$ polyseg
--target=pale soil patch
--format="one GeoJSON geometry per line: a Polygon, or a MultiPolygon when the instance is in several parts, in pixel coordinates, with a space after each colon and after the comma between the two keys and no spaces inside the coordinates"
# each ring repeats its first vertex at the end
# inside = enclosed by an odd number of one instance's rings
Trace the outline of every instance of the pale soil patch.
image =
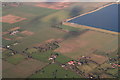
{"type": "Polygon", "coordinates": [[[3,74],[4,77],[9,78],[25,78],[29,76],[35,72],[36,70],[40,70],[42,68],[46,65],[48,64],[34,59],[29,59],[25,61],[24,61],[17,65],[15,67],[8,70],[4,73],[3,74]]]}
{"type": "Polygon", "coordinates": [[[53,4],[47,3],[42,2],[40,3],[35,5],[35,6],[40,7],[48,8],[53,9],[54,9],[58,10],[63,9],[70,6],[71,3],[69,2],[57,2],[51,3],[53,4]]]}
{"type": "Polygon", "coordinates": [[[20,29],[20,27],[16,27],[14,28],[7,30],[9,31],[14,31],[20,29]]]}
{"type": "Polygon", "coordinates": [[[18,16],[15,16],[10,14],[2,17],[0,17],[0,22],[10,23],[10,24],[22,21],[22,20],[26,20],[26,18],[22,18],[18,16]]]}
{"type": "Polygon", "coordinates": [[[30,31],[24,30],[26,31],[23,31],[20,33],[30,36],[34,34],[35,33],[30,31]]]}
{"type": "Polygon", "coordinates": [[[55,40],[56,39],[50,39],[44,42],[49,43],[55,40]]]}
{"type": "Polygon", "coordinates": [[[108,58],[104,56],[93,54],[92,54],[88,57],[92,57],[89,59],[98,63],[98,64],[102,64],[103,63],[107,60],[108,60],[108,58]]]}

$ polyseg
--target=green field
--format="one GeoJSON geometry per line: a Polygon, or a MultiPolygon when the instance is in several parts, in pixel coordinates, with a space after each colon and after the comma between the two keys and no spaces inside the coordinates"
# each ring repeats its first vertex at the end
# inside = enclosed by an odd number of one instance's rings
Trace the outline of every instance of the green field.
{"type": "Polygon", "coordinates": [[[9,63],[15,64],[19,64],[20,62],[24,60],[25,56],[24,56],[20,54],[16,54],[16,55],[10,57],[6,59],[9,63]]]}
{"type": "Polygon", "coordinates": [[[44,68],[39,72],[38,73],[31,76],[31,78],[56,78],[54,77],[59,78],[80,78],[80,76],[75,73],[68,70],[65,70],[58,65],[56,64],[52,64],[44,68]],[[67,77],[66,75],[67,73],[67,77]],[[57,71],[56,72],[56,70],[57,70],[57,71]],[[44,72],[43,73],[43,71],[44,71],[44,72]],[[55,75],[54,76],[54,74],[55,74],[55,75]]]}
{"type": "MultiPolygon", "coordinates": [[[[49,62],[48,59],[50,57],[51,53],[47,52],[48,53],[42,53],[36,54],[32,54],[33,58],[35,58],[35,59],[47,62],[49,62]]],[[[64,63],[68,62],[69,61],[73,59],[67,57],[60,54],[59,54],[58,58],[56,60],[57,62],[64,63]]]]}
{"type": "MultiPolygon", "coordinates": [[[[45,52],[41,52],[41,53],[37,51],[32,53],[31,56],[35,59],[46,62],[51,62],[48,60],[51,54],[56,54],[56,52],[54,52],[50,50],[50,51],[45,52]]],[[[67,57],[59,53],[58,52],[58,56],[56,60],[58,62],[64,64],[69,61],[73,59],[68,57],[67,57]]]]}

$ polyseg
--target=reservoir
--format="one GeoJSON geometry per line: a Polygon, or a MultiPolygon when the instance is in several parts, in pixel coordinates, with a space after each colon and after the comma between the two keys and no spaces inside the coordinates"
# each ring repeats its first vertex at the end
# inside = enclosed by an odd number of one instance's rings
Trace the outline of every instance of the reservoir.
{"type": "Polygon", "coordinates": [[[120,10],[118,10],[120,7],[119,8],[120,4],[113,4],[111,5],[110,5],[94,12],[87,14],[84,15],[73,19],[68,21],[69,23],[73,23],[83,25],[92,27],[97,28],[98,28],[111,31],[116,32],[120,32],[120,30],[117,28],[119,27],[118,22],[119,21],[118,18],[120,18],[120,16],[118,16],[119,12],[118,11],[120,10]]]}

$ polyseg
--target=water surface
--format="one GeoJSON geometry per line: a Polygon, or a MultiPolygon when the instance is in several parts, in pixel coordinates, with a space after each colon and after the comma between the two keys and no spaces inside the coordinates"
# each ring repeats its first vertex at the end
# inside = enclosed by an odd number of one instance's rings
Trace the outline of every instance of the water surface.
{"type": "Polygon", "coordinates": [[[120,6],[120,3],[119,5],[117,4],[113,4],[111,5],[106,7],[92,13],[88,14],[85,15],[71,20],[67,22],[74,23],[76,23],[77,24],[89,26],[93,27],[107,30],[116,32],[120,32],[120,30],[118,28],[118,17],[120,18],[120,16],[118,16],[118,10],[120,6]]]}

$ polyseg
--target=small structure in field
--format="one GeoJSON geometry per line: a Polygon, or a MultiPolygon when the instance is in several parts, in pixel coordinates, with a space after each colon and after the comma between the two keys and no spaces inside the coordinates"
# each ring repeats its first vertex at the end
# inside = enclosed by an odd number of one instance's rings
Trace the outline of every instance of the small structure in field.
{"type": "Polygon", "coordinates": [[[10,48],[11,45],[7,45],[6,48],[10,48]]]}
{"type": "Polygon", "coordinates": [[[14,35],[18,33],[20,31],[17,30],[15,31],[10,32],[10,35],[14,35]]]}
{"type": "Polygon", "coordinates": [[[63,64],[62,63],[61,67],[65,67],[67,65],[63,64]]]}
{"type": "Polygon", "coordinates": [[[57,58],[58,54],[51,54],[51,55],[48,60],[52,60],[52,63],[54,63],[56,58],[57,58]]]}

